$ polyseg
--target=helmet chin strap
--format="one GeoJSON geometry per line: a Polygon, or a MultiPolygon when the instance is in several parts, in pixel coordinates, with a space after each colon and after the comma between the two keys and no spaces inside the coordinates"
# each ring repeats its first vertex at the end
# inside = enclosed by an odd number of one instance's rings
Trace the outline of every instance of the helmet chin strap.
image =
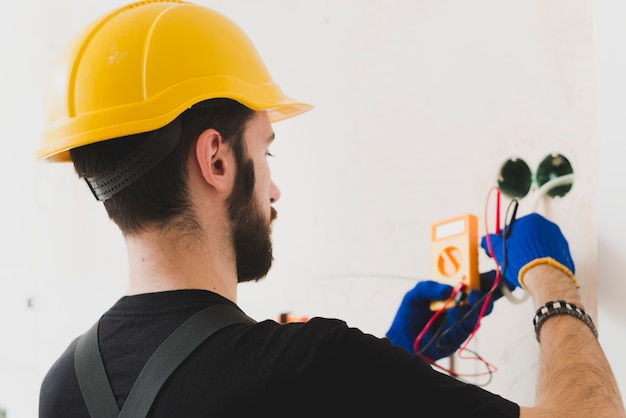
{"type": "Polygon", "coordinates": [[[131,184],[154,167],[173,151],[180,139],[181,133],[181,116],[165,126],[149,134],[143,143],[114,165],[93,176],[84,176],[87,184],[98,201],[105,201],[113,196],[131,184]]]}

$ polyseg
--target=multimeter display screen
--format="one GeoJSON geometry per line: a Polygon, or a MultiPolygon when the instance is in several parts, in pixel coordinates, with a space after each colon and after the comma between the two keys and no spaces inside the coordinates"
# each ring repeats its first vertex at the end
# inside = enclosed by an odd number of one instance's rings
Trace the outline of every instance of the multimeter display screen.
{"type": "Polygon", "coordinates": [[[465,232],[465,219],[461,219],[456,221],[436,226],[435,231],[435,239],[441,239],[446,238],[455,235],[460,234],[465,232]]]}

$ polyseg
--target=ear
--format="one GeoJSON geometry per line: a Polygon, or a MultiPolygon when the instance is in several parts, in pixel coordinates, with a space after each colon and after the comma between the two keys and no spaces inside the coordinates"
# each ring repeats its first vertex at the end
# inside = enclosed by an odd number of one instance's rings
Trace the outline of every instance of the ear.
{"type": "Polygon", "coordinates": [[[229,148],[222,141],[222,137],[220,133],[214,129],[207,129],[199,135],[196,145],[196,157],[203,177],[205,181],[219,191],[225,191],[228,185],[227,181],[230,168],[227,163],[226,154],[229,148]]]}

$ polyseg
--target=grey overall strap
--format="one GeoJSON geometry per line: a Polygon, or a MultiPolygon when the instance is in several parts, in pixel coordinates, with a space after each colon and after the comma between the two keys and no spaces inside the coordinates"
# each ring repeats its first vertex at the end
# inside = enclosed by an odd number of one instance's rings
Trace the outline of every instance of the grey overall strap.
{"type": "Polygon", "coordinates": [[[120,413],[107,377],[99,350],[97,332],[98,327],[97,323],[79,339],[74,358],[77,378],[91,418],[137,418],[146,417],[159,391],[171,374],[184,360],[192,352],[213,333],[226,326],[237,323],[253,323],[254,321],[239,310],[229,305],[222,304],[203,309],[194,315],[178,327],[157,349],[149,359],[141,371],[120,413]]]}
{"type": "Polygon", "coordinates": [[[82,393],[90,414],[91,418],[108,418],[117,417],[120,411],[110,386],[108,380],[99,350],[98,339],[98,321],[84,335],[79,338],[75,352],[74,361],[77,379],[82,393]]]}

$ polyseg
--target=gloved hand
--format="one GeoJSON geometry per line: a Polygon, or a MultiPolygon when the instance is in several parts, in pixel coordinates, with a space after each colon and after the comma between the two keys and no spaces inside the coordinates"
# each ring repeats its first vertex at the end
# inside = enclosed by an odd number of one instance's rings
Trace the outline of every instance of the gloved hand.
{"type": "Polygon", "coordinates": [[[508,284],[514,287],[523,287],[523,276],[527,269],[537,264],[548,263],[560,269],[570,276],[576,282],[574,277],[575,269],[570,253],[568,243],[557,225],[535,212],[514,220],[510,226],[502,230],[502,234],[509,234],[505,239],[506,247],[505,255],[502,243],[503,235],[489,234],[494,255],[490,254],[486,235],[481,239],[481,246],[490,256],[494,256],[508,284]]]}
{"type": "MultiPolygon", "coordinates": [[[[431,360],[436,360],[453,354],[469,336],[474,329],[480,314],[482,304],[481,300],[492,286],[495,278],[495,270],[480,274],[481,290],[471,291],[468,295],[467,304],[449,309],[441,313],[430,326],[421,339],[418,348],[421,355],[431,360]],[[439,331],[443,337],[438,339],[439,331]]],[[[452,286],[428,280],[419,282],[414,288],[406,293],[396,314],[391,326],[386,335],[391,342],[413,353],[415,340],[435,313],[430,310],[430,302],[435,301],[448,300],[453,290],[452,286]]],[[[497,288],[485,309],[485,316],[491,312],[495,300],[503,295],[497,288]]]]}

